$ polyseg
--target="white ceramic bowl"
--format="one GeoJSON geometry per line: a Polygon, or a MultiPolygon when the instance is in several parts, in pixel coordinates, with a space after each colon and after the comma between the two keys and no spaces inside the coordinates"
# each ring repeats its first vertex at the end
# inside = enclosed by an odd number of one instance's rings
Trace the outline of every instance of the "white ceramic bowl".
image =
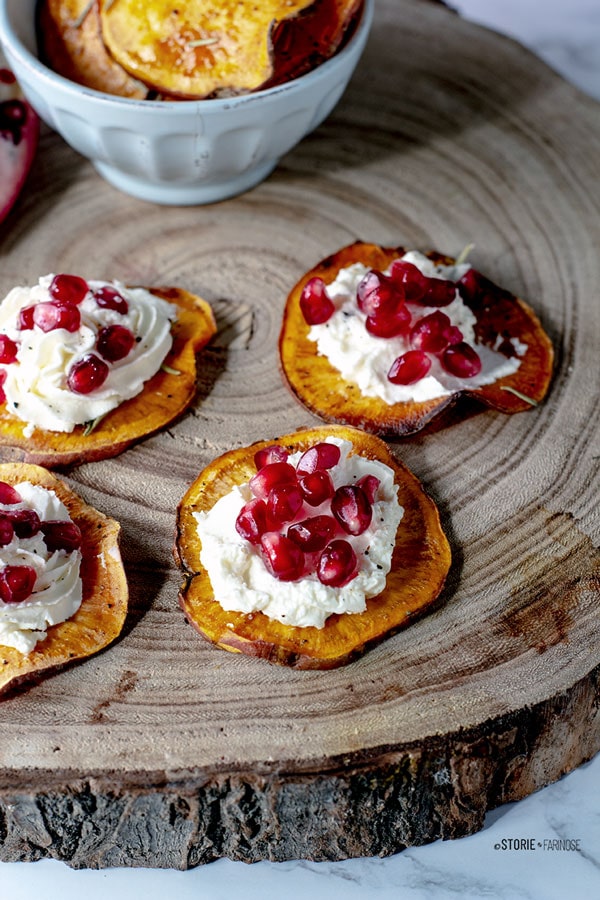
{"type": "Polygon", "coordinates": [[[36,0],[0,0],[0,42],[27,98],[43,120],[79,152],[90,159],[99,173],[114,186],[139,198],[162,204],[187,205],[215,202],[248,190],[268,176],[280,158],[327,117],[341,97],[361,55],[371,26],[374,0],[366,0],[360,21],[349,43],[335,56],[307,74],[284,85],[230,99],[170,102],[136,100],[111,96],[78,85],[52,72],[37,59],[34,14],[36,0]]]}

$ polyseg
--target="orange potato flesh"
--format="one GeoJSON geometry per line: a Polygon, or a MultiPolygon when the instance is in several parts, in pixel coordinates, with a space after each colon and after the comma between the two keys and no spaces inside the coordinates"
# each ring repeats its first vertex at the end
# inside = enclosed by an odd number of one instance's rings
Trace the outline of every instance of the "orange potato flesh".
{"type": "Polygon", "coordinates": [[[86,435],[84,426],[78,426],[70,433],[43,431],[36,428],[30,437],[23,436],[24,423],[8,411],[5,404],[0,405],[0,459],[21,460],[52,468],[99,460],[117,455],[133,443],[163,428],[179,416],[191,403],[196,393],[196,354],[214,335],[216,328],[211,308],[205,301],[188,292],[178,288],[151,288],[151,292],[178,306],[178,317],[173,326],[173,345],[160,370],[146,382],[141,393],[121,404],[105,416],[90,433],[86,435]]]}
{"type": "MultiPolygon", "coordinates": [[[[299,300],[304,284],[316,275],[328,283],[334,281],[339,270],[359,261],[371,268],[383,270],[407,251],[403,247],[389,248],[357,241],[320,262],[302,277],[292,290],[286,303],[279,342],[280,362],[284,377],[293,394],[308,409],[326,421],[350,425],[384,436],[399,437],[419,431],[444,409],[454,404],[460,394],[452,394],[422,402],[404,402],[391,405],[378,398],[362,396],[358,386],[343,378],[324,356],[318,355],[316,343],[308,339],[309,327],[300,309],[299,300]]],[[[492,344],[498,334],[508,334],[527,344],[528,349],[517,371],[490,384],[461,392],[503,413],[514,413],[530,409],[545,397],[551,380],[553,365],[553,348],[536,315],[522,300],[490,284],[490,292],[470,306],[477,317],[476,333],[480,342],[492,344]],[[522,394],[532,402],[517,395],[522,394]]],[[[452,264],[453,260],[431,252],[432,259],[444,264],[452,264]]]]}
{"type": "Polygon", "coordinates": [[[26,655],[12,648],[0,645],[0,693],[20,683],[94,654],[115,640],[122,630],[128,607],[128,586],[119,551],[119,524],[88,505],[50,472],[37,466],[9,463],[0,465],[0,480],[12,484],[28,481],[54,491],[67,508],[72,519],[82,531],[82,556],[81,573],[83,584],[83,600],[79,609],[71,619],[48,628],[47,637],[38,643],[32,652],[26,655]]]}
{"type": "Polygon", "coordinates": [[[264,658],[274,663],[302,669],[330,669],[350,662],[372,645],[408,624],[432,605],[442,589],[451,561],[450,548],[441,526],[437,509],[415,476],[395,459],[381,439],[350,428],[335,426],[309,429],[228,452],[211,463],[193,483],[182,500],[178,510],[175,556],[186,577],[180,593],[180,602],[187,618],[203,637],[223,649],[264,658]],[[262,613],[246,614],[224,610],[214,596],[209,577],[200,560],[201,546],[193,513],[208,510],[235,485],[247,482],[256,471],[253,460],[257,450],[275,442],[283,445],[292,452],[305,449],[331,435],[353,442],[353,452],[385,463],[393,469],[399,490],[398,501],[404,508],[404,516],[398,528],[390,572],[383,593],[367,601],[367,610],[362,613],[329,616],[323,628],[290,626],[271,619],[262,613]]]}

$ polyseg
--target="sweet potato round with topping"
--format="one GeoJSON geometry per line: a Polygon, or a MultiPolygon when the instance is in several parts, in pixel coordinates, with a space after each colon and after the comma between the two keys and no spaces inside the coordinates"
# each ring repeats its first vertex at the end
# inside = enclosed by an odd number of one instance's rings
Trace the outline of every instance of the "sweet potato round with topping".
{"type": "Polygon", "coordinates": [[[68,621],[48,627],[47,637],[38,643],[31,653],[24,654],[10,647],[0,646],[0,693],[23,682],[31,680],[96,653],[115,640],[123,628],[128,608],[128,587],[119,549],[120,525],[88,505],[65,484],[45,469],[31,464],[0,464],[0,480],[13,485],[27,481],[53,491],[65,505],[71,518],[81,531],[83,599],[79,610],[68,621]]]}
{"type": "Polygon", "coordinates": [[[196,392],[196,353],[209,342],[216,330],[213,314],[208,302],[180,288],[162,288],[152,287],[151,292],[177,306],[178,316],[172,328],[173,344],[161,368],[145,383],[142,391],[104,416],[93,429],[78,425],[72,432],[51,432],[35,428],[30,438],[23,435],[25,424],[8,410],[5,403],[0,405],[0,459],[20,460],[53,468],[108,458],[118,454],[137,441],[165,427],[183,413],[193,400],[196,392]]]}
{"type": "MultiPolygon", "coordinates": [[[[492,346],[498,335],[511,335],[526,344],[528,349],[517,371],[490,384],[471,388],[425,401],[389,404],[378,397],[363,396],[358,386],[343,378],[326,357],[318,354],[316,343],[308,339],[309,327],[299,306],[302,289],[312,278],[319,277],[327,284],[333,282],[341,269],[359,262],[371,268],[383,271],[396,259],[407,252],[403,247],[389,248],[363,242],[355,242],[323,260],[301,278],[291,291],[285,307],[279,342],[280,364],[285,381],[297,399],[312,412],[327,421],[350,425],[384,436],[399,437],[419,431],[463,394],[503,413],[514,413],[530,409],[545,397],[551,380],[553,365],[553,347],[533,310],[519,298],[480,276],[481,290],[464,299],[477,318],[475,332],[479,342],[492,346]]],[[[455,260],[434,252],[427,254],[434,262],[451,266],[455,260]]]]}
{"type": "Polygon", "coordinates": [[[331,614],[322,628],[290,626],[269,618],[261,612],[247,614],[225,610],[214,596],[210,579],[200,560],[201,543],[197,533],[194,513],[207,511],[234,486],[247,482],[256,471],[254,457],[257,451],[275,442],[265,441],[228,452],[211,463],[192,484],[178,507],[175,556],[185,575],[179,598],[187,618],[203,637],[223,649],[266,659],[271,662],[300,669],[330,669],[350,662],[374,644],[409,624],[431,606],[441,592],[451,561],[450,547],[442,529],[437,509],[416,477],[392,455],[385,443],[376,437],[351,428],[335,426],[301,430],[275,440],[291,453],[307,449],[331,436],[353,442],[353,453],[385,463],[393,470],[398,490],[398,501],[405,511],[397,531],[391,567],[383,593],[366,601],[366,612],[350,614],[331,614]]]}

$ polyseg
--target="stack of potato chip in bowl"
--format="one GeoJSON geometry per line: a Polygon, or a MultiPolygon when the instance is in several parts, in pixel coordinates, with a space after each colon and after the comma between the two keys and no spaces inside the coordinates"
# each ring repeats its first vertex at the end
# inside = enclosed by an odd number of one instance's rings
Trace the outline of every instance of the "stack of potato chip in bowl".
{"type": "Polygon", "coordinates": [[[169,204],[212,203],[248,189],[266,177],[284,154],[327,117],[341,96],[365,46],[373,14],[373,0],[264,0],[259,5],[251,0],[216,2],[209,0],[146,0],[0,0],[0,39],[11,66],[32,106],[71,146],[91,160],[98,171],[115,186],[142,199],[169,204]]]}

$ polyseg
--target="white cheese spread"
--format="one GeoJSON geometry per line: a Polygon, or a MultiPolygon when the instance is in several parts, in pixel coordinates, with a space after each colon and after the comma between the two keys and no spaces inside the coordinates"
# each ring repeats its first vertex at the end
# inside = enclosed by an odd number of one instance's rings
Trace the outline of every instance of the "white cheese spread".
{"type": "MultiPolygon", "coordinates": [[[[9,565],[29,566],[35,570],[36,576],[33,592],[26,600],[16,603],[5,603],[0,600],[0,645],[12,647],[24,654],[30,653],[47,634],[46,627],[64,622],[75,614],[82,602],[82,584],[80,576],[81,553],[78,549],[68,552],[62,550],[48,551],[41,531],[29,538],[18,538],[15,534],[9,544],[0,548],[0,570],[9,565]]],[[[0,503],[0,516],[3,510],[33,509],[37,512],[41,520],[58,520],[71,521],[67,509],[54,492],[28,482],[14,485],[22,499],[20,503],[8,506],[0,503]]]]}
{"type": "MultiPolygon", "coordinates": [[[[387,375],[394,360],[411,348],[408,339],[402,335],[391,338],[382,338],[371,335],[365,328],[366,316],[358,307],[356,300],[357,287],[369,268],[359,262],[341,270],[334,281],[327,286],[327,293],[335,306],[335,312],[326,323],[311,326],[308,338],[316,342],[319,354],[326,357],[334,368],[347,380],[358,385],[362,394],[368,397],[378,397],[389,404],[413,401],[420,402],[491,383],[516,371],[527,348],[523,343],[513,344],[517,355],[510,358],[483,344],[477,343],[474,330],[476,318],[457,292],[454,301],[441,309],[462,332],[464,340],[476,349],[482,364],[481,372],[472,378],[461,379],[446,372],[437,358],[431,355],[432,366],[428,375],[412,385],[397,385],[388,380],[387,375]]],[[[401,259],[414,265],[426,276],[458,281],[470,267],[468,264],[449,266],[436,265],[424,255],[416,251],[409,251],[401,259]]],[[[425,307],[407,303],[414,320],[438,310],[433,307],[425,307]]]]}
{"type": "Polygon", "coordinates": [[[7,408],[27,425],[25,433],[30,435],[34,427],[47,431],[70,432],[78,425],[97,419],[141,391],[146,381],[156,373],[172,345],[171,324],[177,314],[173,305],[141,288],[127,288],[118,282],[88,281],[89,292],[78,306],[82,324],[75,333],[59,328],[45,332],[36,326],[25,331],[19,328],[19,314],[22,309],[37,303],[52,301],[48,290],[54,276],[48,275],[40,278],[34,287],[14,287],[0,305],[0,334],[6,335],[18,345],[16,362],[0,366],[7,374],[3,385],[7,408]],[[116,324],[128,328],[136,337],[136,342],[125,358],[110,364],[108,376],[102,385],[89,394],[78,394],[67,388],[66,375],[75,362],[94,351],[99,329],[116,324]],[[98,306],[91,292],[105,286],[114,287],[127,302],[129,310],[125,313],[98,306]]]}
{"type": "MultiPolygon", "coordinates": [[[[360,536],[344,535],[352,546],[360,562],[358,574],[341,588],[326,586],[319,581],[316,574],[310,574],[294,582],[279,581],[269,573],[257,549],[237,534],[235,524],[238,514],[251,495],[248,485],[238,486],[225,495],[206,513],[196,513],[198,535],[202,543],[201,560],[209,575],[215,598],[224,609],[250,613],[261,611],[270,618],[289,625],[322,627],[331,613],[360,613],[366,609],[366,599],[383,592],[390,567],[397,529],[404,511],[398,502],[393,470],[385,464],[350,453],[352,446],[350,442],[329,437],[328,441],[340,447],[341,457],[337,466],[329,471],[335,488],[354,483],[365,475],[372,474],[381,481],[373,507],[372,523],[360,536]]],[[[290,455],[288,462],[295,465],[302,454],[290,455]]],[[[311,515],[321,515],[322,507],[311,509],[311,515]]],[[[306,518],[306,511],[297,518],[306,518]]]]}

